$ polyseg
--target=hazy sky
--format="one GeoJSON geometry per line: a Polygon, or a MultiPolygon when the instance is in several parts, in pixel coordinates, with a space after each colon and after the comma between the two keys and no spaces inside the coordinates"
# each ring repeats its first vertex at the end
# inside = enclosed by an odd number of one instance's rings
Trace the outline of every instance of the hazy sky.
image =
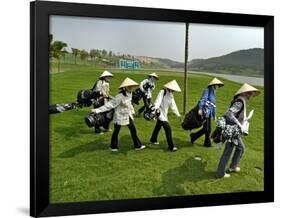
{"type": "MultiPolygon", "coordinates": [[[[76,17],[62,16],[56,16],[52,15],[50,19],[50,31],[53,35],[55,40],[60,40],[68,43],[68,49],[73,48],[84,49],[88,51],[91,49],[100,49],[111,50],[116,53],[155,57],[166,58],[183,62],[184,58],[185,34],[185,23],[164,22],[111,19],[76,17]]],[[[196,58],[206,58],[223,55],[236,50],[252,48],[258,47],[263,49],[263,28],[245,27],[216,25],[194,24],[190,24],[189,33],[189,60],[196,58]]]]}

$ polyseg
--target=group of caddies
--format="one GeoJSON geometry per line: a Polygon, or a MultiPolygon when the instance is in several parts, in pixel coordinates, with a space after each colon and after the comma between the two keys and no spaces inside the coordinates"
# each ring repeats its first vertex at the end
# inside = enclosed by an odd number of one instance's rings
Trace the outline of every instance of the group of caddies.
{"type": "MultiPolygon", "coordinates": [[[[143,92],[143,100],[144,104],[138,111],[136,116],[140,116],[147,106],[152,103],[152,93],[156,86],[157,81],[160,77],[155,73],[148,74],[148,77],[138,84],[138,83],[127,77],[119,87],[119,93],[114,97],[109,96],[109,84],[114,75],[106,70],[101,75],[98,81],[94,85],[93,90],[100,92],[99,103],[94,105],[94,109],[92,109],[92,113],[96,114],[105,112],[114,109],[113,121],[114,123],[114,128],[110,144],[111,151],[118,152],[118,136],[122,125],[129,128],[135,150],[141,150],[146,148],[139,138],[137,132],[134,122],[134,115],[135,113],[132,101],[133,90],[137,87],[143,92]]],[[[231,172],[240,172],[239,163],[244,151],[244,145],[241,136],[248,134],[248,130],[246,110],[246,103],[250,98],[259,94],[259,90],[250,85],[245,83],[234,95],[229,107],[222,119],[219,120],[222,125],[217,124],[216,134],[212,134],[212,138],[219,138],[224,140],[217,140],[225,142],[225,147],[219,162],[216,174],[218,178],[229,177],[231,172]],[[235,149],[230,166],[227,170],[225,170],[233,150],[235,149]]],[[[169,108],[174,112],[177,117],[181,117],[173,95],[176,92],[182,92],[176,80],[172,80],[164,85],[158,94],[154,104],[155,109],[159,110],[160,114],[157,118],[156,124],[150,138],[150,142],[155,145],[159,144],[158,139],[158,135],[162,127],[164,129],[169,150],[173,152],[178,150],[173,141],[172,133],[172,129],[168,119],[168,112],[169,108]]],[[[225,85],[215,77],[205,89],[197,105],[197,116],[203,119],[202,128],[198,131],[190,134],[190,140],[192,144],[199,138],[204,135],[204,146],[211,147],[211,121],[217,119],[216,114],[216,93],[217,89],[225,85]]],[[[100,126],[94,126],[95,132],[100,134],[111,131],[109,121],[104,123],[102,132],[100,126]]]]}

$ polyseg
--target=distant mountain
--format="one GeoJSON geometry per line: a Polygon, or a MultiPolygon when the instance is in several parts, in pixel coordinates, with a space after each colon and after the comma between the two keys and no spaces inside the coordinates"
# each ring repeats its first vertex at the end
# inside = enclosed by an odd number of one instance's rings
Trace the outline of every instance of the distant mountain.
{"type": "Polygon", "coordinates": [[[184,67],[184,63],[176,61],[166,58],[159,58],[143,56],[136,56],[135,58],[141,62],[141,66],[144,67],[151,68],[155,67],[156,68],[170,68],[183,69],[184,67]]]}
{"type": "Polygon", "coordinates": [[[264,49],[258,48],[252,48],[254,49],[241,50],[230,53],[226,55],[220,56],[207,59],[195,59],[189,62],[188,69],[195,71],[202,71],[214,73],[232,74],[245,75],[249,75],[262,76],[264,72],[264,49]]]}

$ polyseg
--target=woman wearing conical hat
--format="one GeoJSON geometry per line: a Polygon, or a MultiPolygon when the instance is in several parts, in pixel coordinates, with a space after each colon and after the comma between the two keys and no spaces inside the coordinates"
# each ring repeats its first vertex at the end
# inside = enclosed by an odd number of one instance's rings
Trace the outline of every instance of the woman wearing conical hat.
{"type": "Polygon", "coordinates": [[[119,88],[121,92],[113,98],[107,103],[103,106],[99,108],[91,110],[94,113],[100,113],[108,111],[114,109],[114,117],[113,115],[114,128],[113,135],[112,135],[110,147],[112,151],[118,151],[118,136],[122,125],[128,126],[130,131],[131,137],[134,143],[135,150],[140,150],[145,148],[145,145],[142,145],[137,135],[136,129],[133,120],[134,109],[132,105],[132,90],[139,84],[127,77],[122,83],[119,88]]]}
{"type": "Polygon", "coordinates": [[[208,85],[206,89],[204,90],[202,95],[198,103],[198,115],[205,119],[203,126],[204,127],[195,133],[190,133],[191,143],[194,143],[197,139],[203,135],[205,135],[204,146],[209,147],[211,147],[211,142],[210,138],[211,130],[211,118],[215,119],[216,117],[216,89],[225,85],[222,82],[216,78],[214,78],[208,85]]]}
{"type": "Polygon", "coordinates": [[[140,83],[140,90],[141,90],[143,94],[143,98],[144,106],[141,107],[138,111],[138,116],[142,115],[141,114],[145,109],[151,102],[152,96],[152,92],[155,88],[155,84],[159,77],[156,73],[147,74],[148,78],[144,80],[140,83]]]}
{"type": "Polygon", "coordinates": [[[157,120],[157,122],[151,137],[149,141],[153,144],[159,144],[158,140],[157,140],[159,132],[162,126],[164,128],[168,145],[168,149],[171,151],[176,151],[177,149],[173,142],[172,137],[172,130],[170,125],[168,121],[168,109],[171,108],[172,110],[176,115],[176,116],[180,117],[180,113],[179,112],[173,96],[173,92],[181,92],[181,90],[176,80],[173,80],[164,85],[164,89],[160,91],[154,104],[155,104],[155,108],[160,110],[160,115],[157,120]]]}
{"type": "MultiPolygon", "coordinates": [[[[248,135],[248,126],[243,124],[247,124],[249,118],[246,119],[246,101],[250,100],[253,97],[259,94],[259,90],[254,87],[250,85],[245,83],[235,94],[233,99],[229,108],[225,114],[226,124],[233,125],[237,125],[240,131],[241,135],[248,135]]],[[[234,152],[230,166],[228,172],[239,172],[240,170],[239,163],[242,156],[244,152],[244,144],[239,134],[238,136],[234,137],[230,140],[227,140],[224,151],[220,159],[218,166],[217,173],[217,177],[221,178],[224,177],[230,177],[230,174],[225,172],[226,166],[229,160],[233,150],[235,147],[235,152],[234,152]]]]}
{"type": "MultiPolygon", "coordinates": [[[[100,107],[101,106],[105,104],[109,99],[109,89],[110,91],[109,84],[114,75],[107,71],[105,71],[100,75],[99,79],[94,85],[92,89],[96,94],[95,96],[97,96],[94,100],[93,104],[94,108],[100,107]]],[[[105,132],[106,131],[110,131],[109,127],[110,121],[106,121],[103,126],[105,132]]],[[[101,127],[96,125],[95,128],[95,133],[98,133],[103,134],[103,133],[100,128],[101,127]]]]}

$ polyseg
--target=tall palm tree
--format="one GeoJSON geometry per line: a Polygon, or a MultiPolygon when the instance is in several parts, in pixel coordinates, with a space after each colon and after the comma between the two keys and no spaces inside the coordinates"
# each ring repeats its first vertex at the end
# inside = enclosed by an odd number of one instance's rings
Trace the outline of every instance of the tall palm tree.
{"type": "Polygon", "coordinates": [[[64,53],[64,48],[67,47],[67,44],[61,41],[54,41],[52,44],[52,57],[58,60],[58,72],[60,72],[60,60],[64,53]]]}
{"type": "MultiPolygon", "coordinates": [[[[80,53],[80,58],[83,62],[83,59],[85,61],[89,55],[87,51],[85,50],[81,50],[80,53]]],[[[85,63],[85,62],[84,61],[84,63],[85,63]]]]}
{"type": "Polygon", "coordinates": [[[74,54],[75,63],[76,65],[76,61],[78,54],[79,56],[80,50],[75,48],[71,48],[72,52],[73,56],[74,54]]]}
{"type": "Polygon", "coordinates": [[[64,59],[64,63],[66,62],[66,58],[65,60],[66,54],[70,53],[64,48],[62,54],[62,55],[64,59]]]}
{"type": "Polygon", "coordinates": [[[51,59],[53,56],[53,50],[54,52],[53,43],[53,35],[51,34],[49,34],[49,58],[51,59]]]}
{"type": "Polygon", "coordinates": [[[91,49],[89,53],[89,55],[91,59],[91,61],[93,61],[93,57],[94,59],[96,53],[95,49],[91,49]]]}

